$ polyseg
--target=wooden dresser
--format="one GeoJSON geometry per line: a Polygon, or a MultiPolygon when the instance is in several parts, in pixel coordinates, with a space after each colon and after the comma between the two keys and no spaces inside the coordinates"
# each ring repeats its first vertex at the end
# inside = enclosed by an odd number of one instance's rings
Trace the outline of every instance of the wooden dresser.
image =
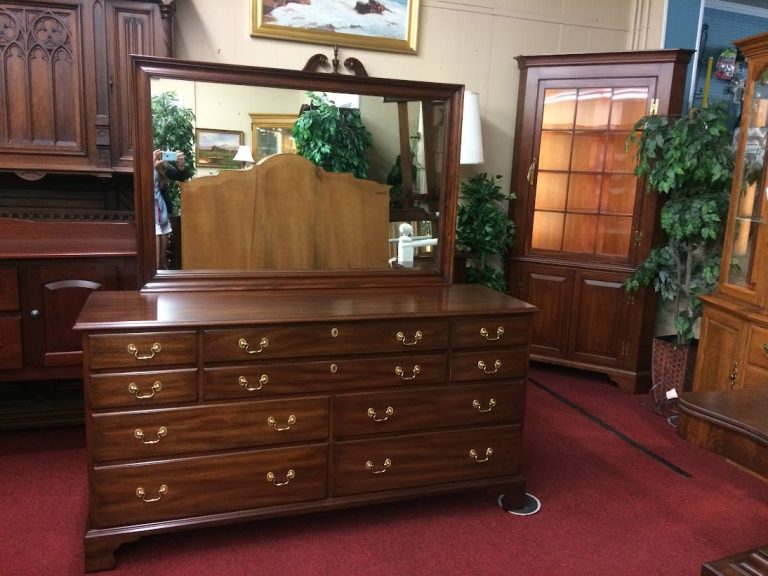
{"type": "Polygon", "coordinates": [[[534,307],[476,284],[423,287],[159,293],[98,292],[91,295],[74,328],[83,334],[89,464],[89,517],[85,543],[87,571],[114,568],[116,547],[145,535],[266,517],[325,510],[486,487],[506,496],[508,506],[520,505],[526,489],[520,459],[530,328],[534,307]]]}

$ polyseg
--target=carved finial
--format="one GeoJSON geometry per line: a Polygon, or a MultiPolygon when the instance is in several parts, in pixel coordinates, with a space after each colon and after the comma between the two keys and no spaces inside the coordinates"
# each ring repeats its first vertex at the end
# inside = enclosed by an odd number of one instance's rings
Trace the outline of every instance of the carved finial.
{"type": "Polygon", "coordinates": [[[339,50],[338,45],[334,45],[334,56],[332,62],[333,73],[338,73],[338,64],[339,66],[338,52],[339,50]]]}

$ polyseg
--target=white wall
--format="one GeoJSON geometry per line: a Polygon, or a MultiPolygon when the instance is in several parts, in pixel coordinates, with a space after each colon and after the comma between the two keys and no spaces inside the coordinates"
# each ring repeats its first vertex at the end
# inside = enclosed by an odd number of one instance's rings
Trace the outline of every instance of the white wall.
{"type": "MultiPolygon", "coordinates": [[[[465,170],[502,175],[504,188],[508,186],[512,163],[512,152],[519,73],[514,57],[519,55],[656,49],[660,47],[665,0],[470,0],[463,2],[443,0],[420,0],[417,55],[340,48],[339,59],[353,56],[362,61],[371,76],[458,83],[480,93],[483,122],[485,164],[465,170]]],[[[332,57],[332,47],[249,36],[249,0],[179,0],[177,4],[175,39],[176,58],[301,70],[310,56],[319,52],[332,57]]]]}

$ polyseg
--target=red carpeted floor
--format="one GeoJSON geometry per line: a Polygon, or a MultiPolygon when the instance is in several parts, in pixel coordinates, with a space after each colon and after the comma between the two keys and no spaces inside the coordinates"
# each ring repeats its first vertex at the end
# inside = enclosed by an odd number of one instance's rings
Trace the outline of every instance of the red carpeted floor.
{"type": "MultiPolygon", "coordinates": [[[[531,371],[525,426],[525,467],[529,491],[542,501],[542,511],[526,517],[504,513],[496,504],[494,495],[467,493],[329,513],[261,521],[235,526],[148,537],[118,549],[115,576],[276,575],[504,576],[619,575],[696,576],[703,562],[768,543],[768,484],[737,468],[717,456],[684,442],[661,416],[643,407],[642,397],[623,394],[600,376],[536,365],[531,371]]],[[[86,474],[83,430],[76,427],[41,431],[3,432],[0,436],[0,468],[4,485],[0,498],[0,574],[4,576],[61,576],[83,574],[82,537],[85,528],[86,474]]]]}

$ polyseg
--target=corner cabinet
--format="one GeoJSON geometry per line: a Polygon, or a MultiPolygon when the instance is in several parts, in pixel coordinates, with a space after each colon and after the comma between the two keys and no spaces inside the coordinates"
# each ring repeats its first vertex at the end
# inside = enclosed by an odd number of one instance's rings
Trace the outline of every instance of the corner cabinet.
{"type": "Polygon", "coordinates": [[[473,489],[497,489],[513,508],[521,505],[526,491],[521,463],[530,320],[536,308],[477,284],[425,288],[276,290],[266,294],[250,291],[153,293],[99,292],[91,295],[75,327],[83,333],[90,503],[84,549],[87,572],[113,568],[117,547],[145,535],[261,518],[321,511],[473,489]]]}
{"type": "Polygon", "coordinates": [[[657,195],[644,193],[644,183],[634,176],[634,152],[625,145],[636,121],[646,114],[675,114],[681,111],[686,68],[692,52],[686,49],[637,52],[517,57],[520,77],[511,190],[518,196],[510,205],[510,216],[517,225],[517,242],[508,260],[508,283],[512,295],[535,305],[542,311],[533,321],[531,359],[605,373],[624,390],[639,393],[650,387],[650,357],[656,310],[652,290],[628,294],[622,285],[648,254],[657,236],[657,195]]]}
{"type": "Polygon", "coordinates": [[[739,40],[736,44],[746,57],[748,71],[740,125],[738,132],[737,153],[718,289],[703,299],[704,305],[699,349],[693,384],[694,391],[758,389],[768,392],[768,224],[768,147],[765,142],[768,137],[768,33],[739,40]]]}
{"type": "Polygon", "coordinates": [[[131,123],[129,119],[130,99],[132,95],[129,54],[171,56],[173,2],[165,0],[46,0],[0,3],[0,109],[10,111],[0,119],[0,170],[11,170],[35,180],[35,174],[49,172],[132,172],[131,123]]]}

